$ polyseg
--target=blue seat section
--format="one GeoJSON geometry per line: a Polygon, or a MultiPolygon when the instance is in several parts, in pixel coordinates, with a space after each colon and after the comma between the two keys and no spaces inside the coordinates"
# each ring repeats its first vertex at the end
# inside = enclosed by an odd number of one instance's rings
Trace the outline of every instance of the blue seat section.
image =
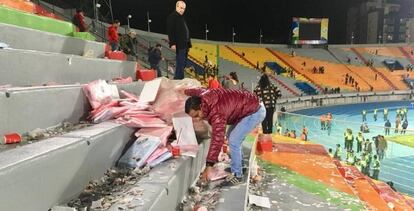
{"type": "Polygon", "coordinates": [[[193,66],[195,69],[196,74],[199,75],[204,75],[205,70],[204,69],[204,68],[199,65],[191,60],[189,58],[187,61],[187,67],[189,67],[193,66]]]}
{"type": "Polygon", "coordinates": [[[308,95],[313,95],[317,94],[317,91],[311,86],[307,83],[305,82],[298,82],[294,83],[295,86],[308,95]]]}
{"type": "Polygon", "coordinates": [[[263,64],[272,70],[278,75],[279,75],[284,72],[284,70],[278,63],[274,62],[266,62],[263,64]]]}
{"type": "Polygon", "coordinates": [[[398,61],[393,59],[385,59],[383,62],[386,67],[390,70],[392,71],[395,70],[404,70],[404,68],[402,64],[398,61]]]}

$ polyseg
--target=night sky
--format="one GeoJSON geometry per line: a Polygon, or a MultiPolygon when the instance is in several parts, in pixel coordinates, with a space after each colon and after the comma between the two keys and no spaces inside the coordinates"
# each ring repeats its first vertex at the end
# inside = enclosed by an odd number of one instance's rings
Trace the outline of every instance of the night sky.
{"type": "MultiPolygon", "coordinates": [[[[277,43],[286,44],[290,33],[290,26],[292,17],[326,17],[330,19],[329,28],[329,43],[334,44],[345,43],[347,10],[351,5],[364,0],[220,0],[204,0],[192,1],[188,0],[185,16],[191,33],[192,38],[205,39],[205,24],[208,24],[209,32],[208,36],[209,40],[231,41],[232,27],[235,27],[236,36],[235,38],[236,42],[248,42],[259,43],[259,30],[262,29],[263,33],[263,42],[270,43],[277,43]]],[[[165,34],[166,28],[166,18],[171,12],[175,10],[175,0],[112,0],[114,18],[120,20],[122,25],[126,25],[126,18],[128,14],[132,14],[131,26],[138,29],[147,30],[147,11],[149,12],[151,21],[151,31],[165,34]]]]}

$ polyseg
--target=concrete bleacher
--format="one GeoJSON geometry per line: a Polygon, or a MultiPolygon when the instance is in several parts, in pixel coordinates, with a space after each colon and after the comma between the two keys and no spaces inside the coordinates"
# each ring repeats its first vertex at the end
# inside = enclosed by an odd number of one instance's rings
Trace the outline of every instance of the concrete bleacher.
{"type": "Polygon", "coordinates": [[[192,47],[190,53],[189,51],[189,55],[196,59],[198,61],[203,62],[205,61],[205,57],[206,55],[208,59],[213,65],[217,65],[217,45],[202,43],[192,43],[192,47]]]}
{"type": "MultiPolygon", "coordinates": [[[[0,84],[10,84],[14,87],[1,89],[0,95],[0,135],[11,132],[25,133],[36,128],[49,128],[65,121],[74,123],[85,120],[91,109],[79,83],[83,84],[98,79],[110,80],[115,77],[135,76],[136,62],[110,60],[97,58],[87,58],[80,56],[86,46],[73,44],[68,49],[64,46],[77,41],[73,38],[2,24],[9,31],[4,35],[11,47],[20,49],[0,49],[1,77],[0,84]],[[39,36],[41,41],[40,45],[27,42],[17,43],[18,38],[9,37],[19,32],[25,32],[27,37],[39,36]],[[69,85],[31,87],[20,87],[18,86],[39,85],[50,82],[69,85]]],[[[125,149],[134,139],[134,129],[115,123],[105,122],[93,126],[30,144],[6,150],[0,153],[0,174],[2,191],[0,193],[0,210],[48,210],[56,205],[63,204],[76,197],[82,192],[89,181],[101,178],[109,167],[113,167],[125,149]],[[20,198],[20,200],[10,200],[10,198],[20,198]]],[[[168,209],[177,205],[198,176],[203,165],[207,148],[202,144],[197,158],[182,158],[169,161],[152,170],[152,176],[161,172],[166,173],[160,181],[141,180],[136,187],[147,187],[143,193],[146,198],[143,210],[153,210],[168,209]],[[172,171],[171,164],[176,167],[172,171]]],[[[139,95],[144,84],[140,82],[116,85],[120,89],[139,95]]],[[[94,43],[85,42],[98,48],[103,47],[104,43],[94,43]]],[[[113,209],[118,209],[115,204],[113,209]]]]}
{"type": "MultiPolygon", "coordinates": [[[[64,121],[74,123],[85,120],[88,114],[91,109],[87,100],[83,93],[81,85],[65,85],[63,86],[33,87],[19,88],[8,88],[0,91],[0,117],[0,134],[13,132],[17,132],[21,134],[37,128],[48,128],[56,125],[64,121]]],[[[143,82],[136,82],[128,84],[118,84],[118,89],[127,91],[132,93],[139,94],[143,87],[143,82]]]]}
{"type": "Polygon", "coordinates": [[[285,47],[286,48],[280,47],[274,47],[276,48],[271,48],[276,50],[290,55],[292,50],[294,50],[296,54],[296,55],[305,57],[312,58],[318,60],[330,62],[335,63],[337,62],[336,58],[333,57],[327,50],[319,48],[297,48],[293,49],[285,47]]]}
{"type": "Polygon", "coordinates": [[[79,56],[28,50],[8,49],[4,49],[0,51],[0,62],[3,66],[0,70],[0,84],[10,84],[14,86],[41,85],[49,82],[53,82],[59,84],[63,84],[86,83],[98,79],[110,80],[116,77],[126,77],[130,76],[134,77],[137,63],[133,62],[112,60],[108,60],[93,58],[86,58],[79,56]]]}
{"type": "Polygon", "coordinates": [[[339,47],[329,47],[328,50],[329,51],[341,62],[343,63],[347,63],[349,57],[351,60],[350,64],[357,66],[364,65],[359,59],[356,59],[358,56],[353,52],[349,50],[344,50],[343,48],[339,47]]]}
{"type": "Polygon", "coordinates": [[[104,54],[105,47],[105,43],[101,43],[92,41],[89,41],[77,38],[60,35],[53,33],[41,31],[9,24],[0,23],[0,42],[8,44],[10,48],[32,50],[47,52],[50,52],[66,54],[81,55],[89,51],[89,56],[97,58],[103,58],[104,54]]]}

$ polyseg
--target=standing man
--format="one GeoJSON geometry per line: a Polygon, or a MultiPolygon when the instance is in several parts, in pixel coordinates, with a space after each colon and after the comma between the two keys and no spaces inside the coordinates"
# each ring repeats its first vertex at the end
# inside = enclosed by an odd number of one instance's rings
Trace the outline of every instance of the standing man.
{"type": "Polygon", "coordinates": [[[389,120],[386,120],[385,125],[384,123],[385,131],[385,135],[389,135],[390,133],[391,124],[389,120]]]}
{"type": "Polygon", "coordinates": [[[376,180],[378,180],[380,169],[380,162],[377,156],[378,155],[374,155],[373,157],[374,161],[373,166],[373,173],[372,178],[376,180]]]}
{"type": "Polygon", "coordinates": [[[149,53],[148,58],[150,65],[151,69],[153,69],[157,71],[157,77],[162,77],[161,69],[160,68],[159,64],[162,59],[163,59],[161,49],[162,51],[162,47],[161,44],[157,43],[155,47],[151,49],[150,49],[149,53]]]}
{"type": "Polygon", "coordinates": [[[119,41],[118,28],[120,25],[120,21],[118,20],[114,20],[112,24],[108,29],[108,30],[107,34],[109,43],[111,47],[111,50],[114,51],[118,50],[119,46],[119,41]]]}
{"type": "Polygon", "coordinates": [[[388,108],[384,108],[383,112],[384,116],[384,121],[387,121],[388,117],[387,119],[388,115],[388,108]]]}
{"type": "Polygon", "coordinates": [[[373,113],[374,121],[377,121],[377,110],[379,109],[374,109],[373,113]]]}
{"type": "Polygon", "coordinates": [[[367,113],[365,109],[363,110],[362,111],[362,120],[363,122],[367,121],[366,115],[367,113]]]}
{"type": "Polygon", "coordinates": [[[167,23],[167,31],[169,42],[170,48],[176,51],[176,68],[175,72],[174,79],[184,79],[184,69],[187,63],[187,59],[189,48],[191,48],[191,43],[189,30],[183,15],[186,9],[186,5],[184,1],[177,1],[176,6],[176,10],[168,16],[167,23]]]}
{"type": "Polygon", "coordinates": [[[243,175],[242,166],[243,161],[242,152],[242,144],[247,134],[248,134],[263,121],[266,115],[266,110],[264,105],[260,103],[258,97],[247,91],[224,89],[186,89],[185,94],[191,97],[186,100],[185,105],[185,112],[193,118],[203,119],[207,120],[212,127],[211,141],[206,160],[206,167],[201,176],[201,180],[205,183],[208,179],[208,175],[213,165],[218,162],[218,157],[225,139],[226,125],[231,125],[227,132],[227,139],[230,147],[231,159],[231,172],[226,179],[226,182],[222,185],[236,185],[242,182],[243,175]]]}

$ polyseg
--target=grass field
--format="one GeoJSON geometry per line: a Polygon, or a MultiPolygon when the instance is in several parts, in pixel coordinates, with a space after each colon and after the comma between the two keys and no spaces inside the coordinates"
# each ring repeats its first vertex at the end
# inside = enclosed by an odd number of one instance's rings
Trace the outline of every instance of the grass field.
{"type": "Polygon", "coordinates": [[[398,136],[394,136],[385,138],[389,141],[392,141],[409,147],[413,147],[414,149],[414,135],[402,135],[398,136]]]}

